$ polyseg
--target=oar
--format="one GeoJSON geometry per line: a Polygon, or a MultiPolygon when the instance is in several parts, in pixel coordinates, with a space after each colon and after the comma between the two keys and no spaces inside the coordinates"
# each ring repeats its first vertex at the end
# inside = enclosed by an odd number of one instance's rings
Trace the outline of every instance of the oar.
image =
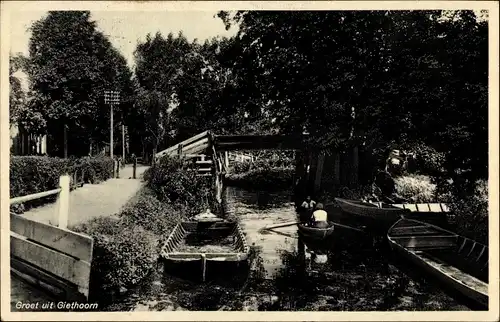
{"type": "Polygon", "coordinates": [[[276,228],[286,227],[300,224],[302,222],[296,221],[292,221],[294,222],[287,222],[273,225],[269,226],[267,226],[261,229],[262,230],[268,230],[276,228]]]}

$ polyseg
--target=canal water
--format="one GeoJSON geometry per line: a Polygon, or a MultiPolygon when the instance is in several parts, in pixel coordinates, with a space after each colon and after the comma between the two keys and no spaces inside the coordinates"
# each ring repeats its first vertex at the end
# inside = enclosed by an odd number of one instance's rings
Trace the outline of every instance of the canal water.
{"type": "Polygon", "coordinates": [[[322,252],[312,251],[299,240],[296,226],[277,228],[272,231],[261,231],[264,226],[294,221],[296,216],[290,192],[252,192],[229,186],[227,194],[228,202],[238,218],[252,248],[251,255],[251,264],[248,268],[230,269],[202,284],[199,279],[182,277],[169,273],[160,262],[155,270],[135,288],[103,309],[109,311],[235,310],[242,311],[290,310],[339,311],[371,311],[468,310],[468,308],[446,294],[434,283],[416,275],[411,278],[406,274],[413,270],[395,264],[384,242],[374,243],[372,238],[355,231],[346,231],[336,234],[330,244],[323,245],[322,252]]]}

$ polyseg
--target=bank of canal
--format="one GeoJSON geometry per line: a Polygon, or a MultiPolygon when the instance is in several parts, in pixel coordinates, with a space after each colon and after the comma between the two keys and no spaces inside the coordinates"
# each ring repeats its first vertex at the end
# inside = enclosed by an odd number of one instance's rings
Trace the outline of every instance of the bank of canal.
{"type": "Polygon", "coordinates": [[[394,266],[385,248],[374,249],[370,238],[366,236],[343,234],[337,237],[327,251],[328,259],[326,263],[309,266],[304,264],[304,258],[298,250],[299,241],[296,226],[275,229],[278,233],[258,231],[265,225],[295,220],[295,211],[288,192],[273,193],[248,191],[230,187],[227,194],[228,200],[246,233],[250,245],[255,244],[252,253],[253,263],[251,271],[229,271],[203,285],[194,276],[192,280],[168,274],[160,262],[151,275],[113,304],[106,307],[105,311],[162,311],[185,310],[241,310],[245,311],[286,310],[353,311],[444,310],[468,310],[468,308],[444,293],[434,284],[419,277],[413,279],[394,266]]]}

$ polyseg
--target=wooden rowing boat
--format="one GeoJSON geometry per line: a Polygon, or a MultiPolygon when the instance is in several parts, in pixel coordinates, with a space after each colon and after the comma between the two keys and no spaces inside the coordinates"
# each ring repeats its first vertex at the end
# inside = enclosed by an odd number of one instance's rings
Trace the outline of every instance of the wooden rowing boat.
{"type": "MultiPolygon", "coordinates": [[[[395,207],[402,209],[407,209],[412,212],[427,213],[449,213],[450,211],[449,207],[444,203],[402,203],[398,204],[390,204],[390,206],[395,207]]],[[[381,202],[369,202],[375,205],[380,208],[384,207],[385,203],[381,202]]]]}
{"type": "Polygon", "coordinates": [[[331,223],[329,223],[329,227],[323,228],[319,228],[312,226],[307,226],[304,224],[298,224],[298,228],[299,232],[304,238],[311,239],[317,241],[321,241],[326,239],[332,235],[335,229],[335,226],[331,223]]]}
{"type": "Polygon", "coordinates": [[[402,209],[388,204],[382,203],[378,205],[372,203],[354,200],[350,200],[339,198],[335,198],[335,199],[343,211],[350,214],[392,224],[402,217],[401,216],[410,212],[410,210],[406,209],[402,209]]]}
{"type": "Polygon", "coordinates": [[[187,221],[177,224],[163,246],[160,254],[162,259],[168,264],[180,264],[185,263],[198,264],[202,271],[202,278],[205,282],[206,274],[207,264],[214,263],[234,263],[238,264],[247,261],[250,250],[243,232],[241,228],[237,222],[219,221],[187,221]]]}
{"type": "Polygon", "coordinates": [[[477,242],[431,224],[409,219],[401,219],[392,226],[387,234],[390,246],[394,253],[422,270],[447,286],[454,294],[458,293],[473,301],[483,307],[488,307],[488,247],[477,242]]]}
{"type": "MultiPolygon", "coordinates": [[[[390,204],[391,206],[396,207],[401,209],[410,210],[406,215],[405,213],[405,218],[410,219],[414,219],[431,223],[440,226],[446,224],[448,219],[448,215],[450,211],[449,207],[443,203],[403,203],[401,204],[390,204]]],[[[378,202],[370,202],[379,207],[384,207],[384,203],[378,202]]]]}

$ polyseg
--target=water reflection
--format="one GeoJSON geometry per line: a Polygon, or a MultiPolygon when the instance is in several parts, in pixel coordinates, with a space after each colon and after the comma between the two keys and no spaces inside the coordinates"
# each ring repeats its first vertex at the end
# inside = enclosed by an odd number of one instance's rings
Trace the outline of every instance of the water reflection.
{"type": "Polygon", "coordinates": [[[292,193],[289,191],[280,191],[276,192],[264,191],[247,191],[240,188],[232,187],[226,187],[226,197],[236,203],[240,203],[250,208],[261,210],[269,210],[275,208],[285,207],[291,205],[291,201],[292,193]]]}

